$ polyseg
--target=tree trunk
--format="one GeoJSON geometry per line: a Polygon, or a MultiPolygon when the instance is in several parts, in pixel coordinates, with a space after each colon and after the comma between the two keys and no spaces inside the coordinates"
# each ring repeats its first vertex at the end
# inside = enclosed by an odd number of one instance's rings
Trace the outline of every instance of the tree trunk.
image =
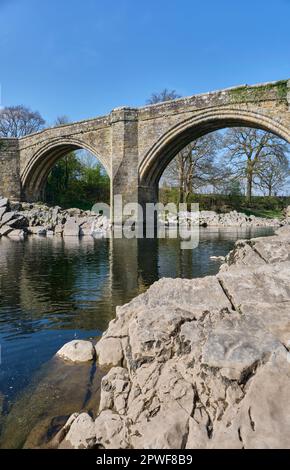
{"type": "Polygon", "coordinates": [[[247,175],[246,173],[247,181],[246,196],[246,200],[249,202],[251,202],[252,198],[252,193],[253,177],[253,173],[252,162],[250,161],[248,161],[247,168],[247,175]]]}
{"type": "Polygon", "coordinates": [[[183,203],[184,201],[184,164],[183,159],[181,155],[179,155],[179,204],[183,203]]]}

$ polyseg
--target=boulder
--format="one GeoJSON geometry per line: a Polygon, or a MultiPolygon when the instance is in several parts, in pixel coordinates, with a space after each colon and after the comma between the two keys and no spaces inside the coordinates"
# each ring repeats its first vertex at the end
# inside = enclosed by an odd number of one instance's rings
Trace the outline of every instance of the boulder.
{"type": "Polygon", "coordinates": [[[81,226],[83,227],[80,227],[80,235],[83,236],[91,236],[92,232],[90,226],[89,228],[85,227],[81,226]]]}
{"type": "Polygon", "coordinates": [[[101,448],[112,449],[124,449],[128,448],[128,440],[126,436],[127,432],[125,424],[122,418],[119,414],[115,413],[110,410],[106,410],[101,412],[95,421],[95,427],[96,445],[101,448]]]}
{"type": "Polygon", "coordinates": [[[9,204],[9,202],[7,198],[0,197],[0,208],[7,207],[9,204]]]}
{"type": "Polygon", "coordinates": [[[125,414],[126,405],[130,391],[131,385],[129,378],[127,369],[120,367],[113,367],[105,377],[103,377],[101,386],[102,392],[100,404],[99,411],[102,411],[108,409],[112,409],[121,415],[125,414]]]}
{"type": "Polygon", "coordinates": [[[286,237],[290,238],[290,225],[287,224],[275,230],[275,233],[280,237],[286,237]]]}
{"type": "Polygon", "coordinates": [[[61,448],[84,449],[89,449],[94,447],[96,442],[96,438],[95,425],[94,420],[86,413],[82,413],[78,415],[72,415],[65,427],[69,429],[64,439],[59,447],[61,448]]]}
{"type": "Polygon", "coordinates": [[[9,212],[7,212],[3,215],[1,219],[0,226],[7,224],[17,217],[17,213],[13,211],[9,212]]]}
{"type": "Polygon", "coordinates": [[[79,225],[74,217],[70,217],[66,222],[64,226],[63,235],[64,236],[74,236],[79,237],[80,233],[80,229],[79,225]]]}
{"type": "Polygon", "coordinates": [[[98,364],[102,367],[109,366],[113,367],[122,365],[123,357],[122,339],[118,338],[112,338],[106,338],[100,343],[99,341],[96,345],[96,352],[98,359],[98,364]]]}
{"type": "Polygon", "coordinates": [[[93,345],[90,341],[78,340],[73,340],[62,347],[56,354],[59,358],[73,362],[86,362],[91,361],[95,359],[95,349],[93,345]]]}
{"type": "Polygon", "coordinates": [[[25,230],[18,229],[14,229],[7,234],[9,238],[15,238],[23,240],[25,238],[26,234],[27,233],[23,231],[25,230]]]}
{"type": "Polygon", "coordinates": [[[27,218],[21,215],[17,215],[17,216],[8,222],[5,222],[15,229],[25,229],[27,226],[28,228],[28,222],[27,218]]]}
{"type": "Polygon", "coordinates": [[[61,224],[57,224],[55,227],[54,231],[55,235],[62,235],[63,231],[63,226],[61,224]]]}
{"type": "Polygon", "coordinates": [[[1,220],[7,209],[6,210],[6,206],[2,207],[0,207],[0,222],[1,220]]]}
{"type": "Polygon", "coordinates": [[[5,225],[0,228],[0,237],[5,236],[6,236],[11,232],[13,231],[13,228],[7,225],[5,225]]]}
{"type": "Polygon", "coordinates": [[[28,230],[29,230],[29,232],[35,235],[42,236],[46,236],[46,231],[45,227],[41,226],[30,226],[28,230]]]}

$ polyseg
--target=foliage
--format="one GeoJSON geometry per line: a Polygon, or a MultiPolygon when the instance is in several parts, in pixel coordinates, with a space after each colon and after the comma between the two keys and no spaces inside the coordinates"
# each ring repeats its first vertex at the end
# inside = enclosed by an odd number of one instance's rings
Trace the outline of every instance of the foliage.
{"type": "Polygon", "coordinates": [[[278,100],[285,100],[287,97],[287,80],[282,80],[277,82],[256,86],[247,86],[247,85],[235,88],[229,91],[230,96],[231,100],[235,103],[239,103],[250,100],[253,101],[257,101],[262,100],[266,98],[269,91],[273,90],[276,92],[278,100]]]}
{"type": "MultiPolygon", "coordinates": [[[[245,196],[238,194],[216,194],[191,194],[188,201],[188,209],[190,209],[190,203],[198,203],[200,207],[200,210],[213,210],[219,213],[224,212],[228,212],[232,210],[236,210],[239,212],[243,212],[249,215],[251,214],[262,217],[267,217],[271,218],[276,217],[282,217],[283,210],[290,204],[290,197],[283,197],[253,196],[251,203],[249,204],[245,196]]],[[[163,204],[167,204],[171,202],[178,203],[179,197],[178,188],[160,188],[159,193],[159,199],[163,204]]]]}
{"type": "Polygon", "coordinates": [[[77,207],[86,210],[90,209],[98,200],[109,204],[110,192],[110,181],[102,166],[97,162],[93,165],[88,166],[85,159],[78,156],[77,152],[72,152],[56,163],[49,174],[45,191],[45,199],[47,203],[54,205],[59,205],[64,208],[77,207]]]}

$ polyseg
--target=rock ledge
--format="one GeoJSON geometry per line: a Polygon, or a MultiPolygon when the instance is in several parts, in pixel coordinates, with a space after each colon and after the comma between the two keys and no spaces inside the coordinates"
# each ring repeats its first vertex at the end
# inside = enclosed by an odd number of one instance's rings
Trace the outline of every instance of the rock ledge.
{"type": "Polygon", "coordinates": [[[102,366],[112,366],[109,372],[102,380],[101,400],[96,419],[82,413],[73,415],[66,426],[66,434],[60,446],[78,448],[202,449],[225,448],[290,448],[290,403],[289,399],[290,377],[290,362],[288,350],[290,337],[290,226],[284,226],[275,236],[238,241],[217,275],[198,279],[162,279],[150,287],[148,291],[117,310],[116,316],[96,347],[102,366]]]}

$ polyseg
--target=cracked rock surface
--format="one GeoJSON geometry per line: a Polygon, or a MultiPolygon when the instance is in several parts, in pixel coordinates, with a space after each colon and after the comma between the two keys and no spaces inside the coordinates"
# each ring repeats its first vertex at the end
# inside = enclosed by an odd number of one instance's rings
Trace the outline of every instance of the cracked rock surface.
{"type": "Polygon", "coordinates": [[[162,279],[128,304],[118,308],[114,319],[96,347],[100,363],[111,368],[103,379],[100,405],[96,420],[85,414],[74,414],[66,425],[62,445],[77,448],[204,449],[221,448],[290,448],[290,403],[289,399],[290,377],[290,360],[288,350],[290,343],[290,227],[283,226],[275,236],[238,242],[217,275],[200,279],[185,280],[177,279],[162,279]]]}

